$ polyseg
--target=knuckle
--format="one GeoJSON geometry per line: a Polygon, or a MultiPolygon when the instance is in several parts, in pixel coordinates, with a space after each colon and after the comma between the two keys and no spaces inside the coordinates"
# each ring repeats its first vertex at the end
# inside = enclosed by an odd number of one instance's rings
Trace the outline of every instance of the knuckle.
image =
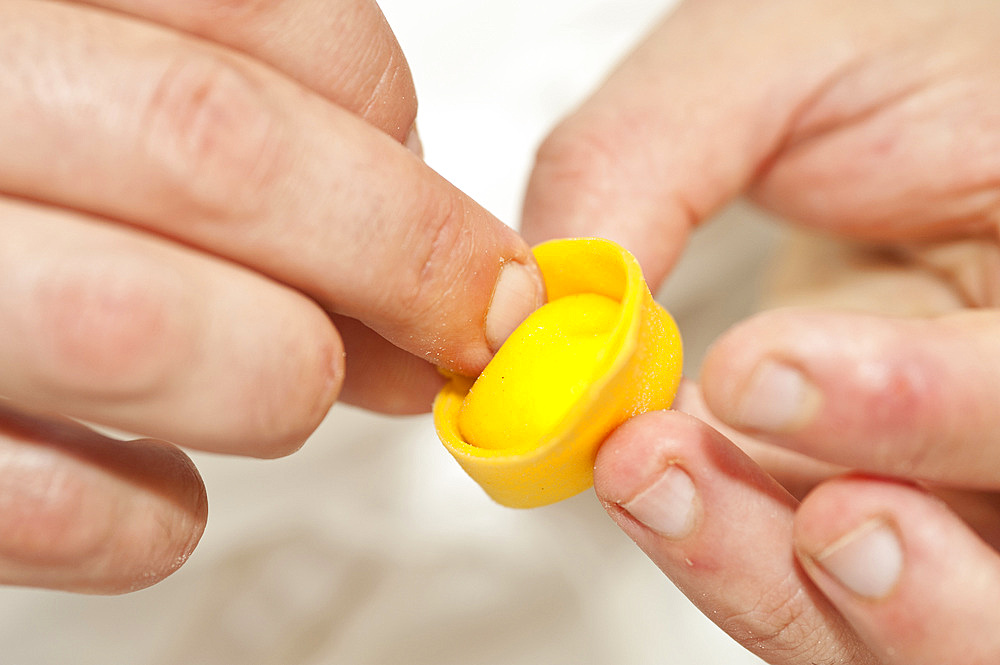
{"type": "Polygon", "coordinates": [[[4,514],[0,524],[5,558],[48,568],[82,563],[99,557],[114,530],[109,507],[101,500],[103,494],[95,492],[91,478],[75,469],[43,458],[54,455],[42,449],[23,454],[16,450],[5,450],[13,461],[4,465],[4,514]]]}
{"type": "Polygon", "coordinates": [[[271,0],[199,0],[199,6],[205,16],[217,18],[224,17],[228,19],[237,18],[244,18],[267,13],[273,9],[275,5],[271,0]]]}
{"type": "Polygon", "coordinates": [[[167,200],[177,197],[186,210],[194,209],[212,218],[241,218],[259,212],[264,204],[270,184],[276,180],[282,167],[282,124],[278,113],[270,107],[250,76],[232,63],[206,53],[177,57],[166,65],[144,109],[141,129],[147,153],[160,170],[167,188],[167,200]]]}
{"type": "MultiPolygon", "coordinates": [[[[763,593],[750,609],[732,615],[719,623],[720,627],[740,643],[758,654],[793,654],[806,655],[801,652],[818,640],[810,639],[819,628],[807,615],[810,602],[805,589],[794,577],[789,577],[786,581],[763,593]]],[[[793,658],[789,661],[800,662],[793,658]]]]}
{"type": "Polygon", "coordinates": [[[317,46],[324,58],[344,64],[320,75],[320,88],[335,102],[400,141],[406,138],[415,121],[417,113],[417,96],[409,65],[396,39],[378,6],[365,0],[347,0],[332,8],[331,24],[338,26],[339,40],[326,40],[317,46]]]}
{"type": "Polygon", "coordinates": [[[195,34],[204,35],[218,34],[221,25],[228,27],[230,32],[240,33],[242,26],[255,26],[271,17],[280,5],[272,0],[195,0],[191,2],[174,3],[169,8],[169,16],[174,22],[180,17],[185,28],[195,34]]]}
{"type": "Polygon", "coordinates": [[[935,386],[940,385],[942,379],[933,377],[932,363],[894,352],[890,352],[858,365],[855,385],[859,393],[860,403],[867,405],[865,421],[860,425],[869,439],[871,460],[876,468],[905,474],[917,472],[928,461],[934,461],[935,451],[944,449],[939,443],[940,428],[934,426],[935,414],[941,413],[941,406],[935,403],[935,386]]]}
{"type": "Polygon", "coordinates": [[[466,223],[467,213],[465,205],[459,194],[450,192],[445,194],[435,191],[427,196],[417,215],[417,223],[413,226],[411,241],[405,244],[412,248],[408,263],[409,269],[401,285],[399,296],[407,306],[395,308],[405,317],[406,324],[427,320],[428,315],[435,320],[440,318],[442,310],[447,311],[447,301],[458,296],[456,291],[461,285],[461,280],[456,279],[454,267],[470,265],[475,259],[475,240],[472,225],[466,223]]]}
{"type": "Polygon", "coordinates": [[[231,423],[236,432],[228,430],[222,434],[229,444],[210,446],[223,451],[233,444],[239,447],[229,450],[261,458],[276,458],[286,456],[298,450],[321,423],[341,391],[345,375],[345,353],[343,344],[335,329],[317,307],[317,313],[323,318],[314,334],[289,340],[287,352],[277,355],[277,363],[259,368],[256,378],[234,388],[240,392],[233,400],[240,405],[238,423],[231,423]]]}
{"type": "Polygon", "coordinates": [[[44,367],[42,380],[55,392],[111,399],[133,396],[154,390],[167,375],[170,367],[179,361],[189,342],[179,300],[181,296],[179,285],[168,274],[149,269],[151,263],[130,257],[105,256],[103,261],[96,259],[66,264],[42,277],[37,287],[34,300],[37,308],[36,334],[43,344],[40,360],[44,367]]]}
{"type": "Polygon", "coordinates": [[[634,159],[623,159],[622,151],[627,139],[612,127],[604,127],[605,123],[570,118],[557,126],[540,145],[535,155],[535,172],[548,182],[576,187],[581,192],[600,192],[608,189],[611,183],[619,182],[622,169],[635,168],[634,159]]]}
{"type": "Polygon", "coordinates": [[[361,95],[364,99],[359,115],[366,120],[378,126],[383,126],[388,133],[399,140],[405,139],[416,120],[418,106],[415,88],[409,67],[400,49],[390,46],[383,49],[384,54],[379,58],[380,62],[375,68],[379,73],[370,79],[371,83],[363,87],[361,95]]]}

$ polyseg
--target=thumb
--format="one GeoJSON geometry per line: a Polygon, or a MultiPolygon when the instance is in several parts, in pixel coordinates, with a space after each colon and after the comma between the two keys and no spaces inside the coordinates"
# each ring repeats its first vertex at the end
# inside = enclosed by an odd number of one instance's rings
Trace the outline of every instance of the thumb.
{"type": "Polygon", "coordinates": [[[589,100],[560,123],[540,147],[527,189],[522,230],[531,243],[555,236],[603,236],[619,242],[636,255],[654,287],[660,283],[680,253],[690,229],[747,188],[783,146],[799,114],[826,84],[858,57],[859,41],[845,38],[854,22],[832,2],[735,3],[712,0],[688,0],[659,24],[589,100]]]}

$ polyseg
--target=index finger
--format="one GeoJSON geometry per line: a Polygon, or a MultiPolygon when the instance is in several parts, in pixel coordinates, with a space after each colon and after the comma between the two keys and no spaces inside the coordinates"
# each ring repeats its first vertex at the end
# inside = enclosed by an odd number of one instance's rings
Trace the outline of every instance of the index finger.
{"type": "Polygon", "coordinates": [[[400,141],[406,140],[413,130],[417,109],[416,93],[407,61],[389,25],[377,4],[371,0],[319,0],[307,2],[272,2],[257,0],[179,0],[165,3],[159,0],[75,0],[80,3],[106,8],[152,21],[242,52],[273,67],[355,114],[400,141]]]}
{"type": "Polygon", "coordinates": [[[79,7],[54,3],[10,2],[0,8],[0,44],[13,44],[0,55],[12,76],[0,78],[0,144],[0,191],[135,225],[244,265],[306,293],[329,310],[358,319],[401,348],[462,373],[478,373],[509,332],[540,303],[544,289],[530,250],[520,237],[387,135],[256,61],[160,27],[79,7]]]}

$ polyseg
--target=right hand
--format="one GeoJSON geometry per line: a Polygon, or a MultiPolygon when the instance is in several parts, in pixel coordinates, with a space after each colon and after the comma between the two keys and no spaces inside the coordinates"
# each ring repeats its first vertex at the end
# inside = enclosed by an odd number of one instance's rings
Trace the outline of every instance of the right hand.
{"type": "MultiPolygon", "coordinates": [[[[654,287],[666,277],[693,228],[735,197],[745,195],[795,224],[862,247],[861,260],[848,263],[847,280],[796,298],[814,307],[765,312],[727,332],[709,351],[699,377],[704,400],[680,398],[678,407],[698,415],[703,423],[675,411],[640,416],[619,429],[600,450],[595,471],[597,493],[615,520],[668,576],[733,637],[771,663],[991,663],[1000,661],[996,598],[1000,591],[1000,417],[997,382],[1000,371],[1000,245],[997,234],[1000,193],[1000,7],[989,0],[809,0],[688,0],[664,20],[595,94],[553,132],[541,150],[525,204],[525,233],[536,240],[555,236],[606,235],[635,252],[654,287]],[[859,313],[859,292],[879,300],[879,314],[859,313]],[[756,465],[722,435],[726,428],[763,465],[756,465]],[[848,467],[868,474],[837,478],[848,467]],[[882,280],[863,281],[873,266],[882,280]]],[[[822,285],[824,262],[802,256],[797,285],[822,285]]]]}
{"type": "Polygon", "coordinates": [[[76,2],[13,0],[0,4],[0,217],[0,435],[0,583],[111,593],[149,585],[175,569],[190,553],[206,524],[205,488],[188,458],[173,445],[150,440],[122,443],[100,436],[69,417],[205,450],[265,457],[287,454],[301,445],[339,395],[356,404],[394,413],[423,411],[441,380],[433,365],[471,374],[482,368],[511,329],[542,300],[542,285],[529,249],[518,236],[437,175],[402,144],[415,140],[416,99],[408,66],[378,7],[371,0],[317,0],[306,2],[107,0],[76,2]]]}

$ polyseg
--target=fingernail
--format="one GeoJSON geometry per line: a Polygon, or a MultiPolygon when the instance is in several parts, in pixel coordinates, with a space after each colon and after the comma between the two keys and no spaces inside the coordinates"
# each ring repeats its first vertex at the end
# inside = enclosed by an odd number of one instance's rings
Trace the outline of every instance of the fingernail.
{"type": "Polygon", "coordinates": [[[696,491],[690,476],[683,470],[675,465],[670,465],[655,482],[632,499],[620,505],[637,520],[665,537],[676,540],[685,537],[692,531],[694,523],[696,491]]]}
{"type": "Polygon", "coordinates": [[[874,519],[842,537],[815,557],[815,561],[828,573],[846,587],[860,596],[870,599],[884,598],[892,591],[899,579],[902,570],[903,556],[900,541],[893,527],[882,519],[874,519]]]}
{"type": "Polygon", "coordinates": [[[424,156],[423,146],[416,125],[414,125],[411,129],[404,142],[404,146],[422,159],[424,156]]]}
{"type": "Polygon", "coordinates": [[[515,261],[509,261],[502,267],[496,283],[485,322],[485,337],[491,349],[495,352],[528,315],[543,304],[543,290],[540,279],[536,274],[526,266],[515,261]]]}
{"type": "Polygon", "coordinates": [[[808,423],[817,412],[820,404],[821,394],[799,371],[785,364],[766,359],[757,368],[749,381],[739,402],[732,425],[765,432],[786,432],[793,431],[808,423]]]}

